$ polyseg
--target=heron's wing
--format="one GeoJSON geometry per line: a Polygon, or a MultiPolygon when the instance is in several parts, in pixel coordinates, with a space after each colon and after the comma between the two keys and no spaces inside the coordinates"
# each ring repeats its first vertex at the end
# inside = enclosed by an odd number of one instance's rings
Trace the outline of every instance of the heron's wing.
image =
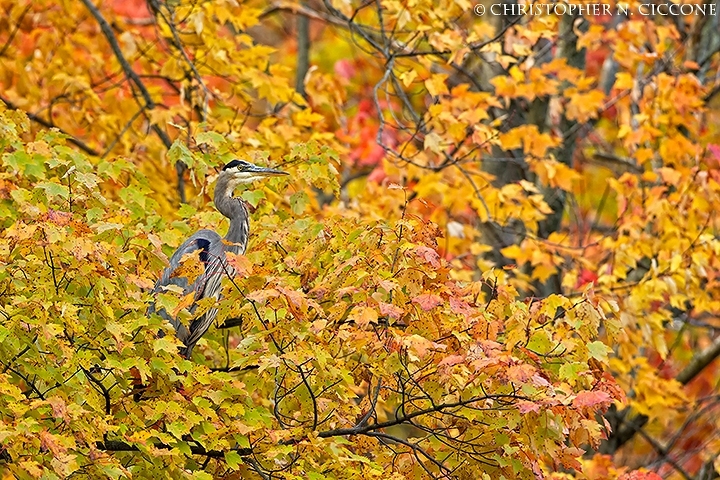
{"type": "Polygon", "coordinates": [[[183,256],[193,253],[200,249],[199,259],[205,264],[206,269],[213,256],[217,255],[218,248],[222,246],[222,239],[217,233],[211,230],[204,229],[197,232],[187,239],[173,254],[169,260],[169,265],[164,271],[159,281],[156,283],[154,291],[159,291],[163,286],[172,285],[177,285],[183,288],[185,295],[196,288],[195,283],[201,281],[200,277],[191,285],[186,277],[176,276],[172,275],[180,265],[183,256]]]}
{"type": "MultiPolygon", "coordinates": [[[[157,293],[165,286],[174,285],[180,286],[186,295],[195,289],[196,299],[201,297],[204,290],[205,290],[209,271],[208,266],[214,264],[222,250],[222,239],[217,233],[211,230],[204,229],[197,232],[187,239],[173,254],[169,260],[169,264],[156,284],[153,291],[157,293]],[[205,264],[205,271],[191,284],[186,277],[173,276],[184,255],[192,253],[200,249],[199,259],[205,264]]],[[[148,313],[157,313],[172,324],[176,331],[178,338],[185,343],[190,334],[189,329],[173,317],[164,308],[156,311],[154,301],[148,309],[148,313]]]]}
{"type": "MultiPolygon", "coordinates": [[[[207,253],[208,260],[205,264],[205,271],[197,280],[194,285],[195,289],[196,300],[203,298],[212,298],[219,299],[221,290],[221,278],[226,275],[232,276],[235,270],[226,262],[225,249],[221,241],[217,244],[211,245],[207,253]]],[[[197,316],[192,320],[189,326],[189,335],[185,342],[187,348],[188,356],[197,341],[202,337],[212,324],[218,312],[217,308],[213,307],[207,310],[203,315],[197,316]]]]}

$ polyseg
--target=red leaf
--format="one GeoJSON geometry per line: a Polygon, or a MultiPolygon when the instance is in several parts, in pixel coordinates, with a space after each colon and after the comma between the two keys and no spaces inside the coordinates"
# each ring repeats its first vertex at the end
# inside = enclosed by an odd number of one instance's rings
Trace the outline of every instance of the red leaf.
{"type": "Polygon", "coordinates": [[[540,405],[530,401],[523,400],[518,402],[517,405],[518,409],[521,414],[525,414],[529,412],[540,412],[540,405]]]}
{"type": "Polygon", "coordinates": [[[536,373],[536,370],[533,366],[525,364],[521,364],[519,365],[514,365],[509,367],[506,372],[507,376],[510,381],[520,383],[524,383],[531,379],[536,373]]]}
{"type": "Polygon", "coordinates": [[[115,13],[121,16],[135,20],[144,20],[153,18],[147,7],[147,2],[143,0],[114,0],[110,2],[115,13]]]}
{"type": "Polygon", "coordinates": [[[460,315],[468,316],[472,313],[472,309],[469,304],[462,300],[458,299],[454,297],[450,297],[449,301],[450,307],[453,313],[460,315]]]}
{"type": "Polygon", "coordinates": [[[399,307],[392,304],[383,302],[379,302],[380,312],[381,315],[389,317],[398,320],[401,318],[404,313],[403,309],[399,307]]]}
{"type": "Polygon", "coordinates": [[[586,269],[582,269],[578,277],[575,287],[576,290],[582,287],[591,282],[597,282],[598,276],[596,273],[586,269]]]}
{"type": "Polygon", "coordinates": [[[716,160],[720,160],[720,145],[710,144],[708,146],[708,150],[712,153],[716,160]]]}
{"type": "Polygon", "coordinates": [[[356,70],[353,64],[347,60],[343,59],[336,62],[334,66],[334,71],[338,76],[348,80],[352,79],[355,76],[356,70]]]}
{"type": "Polygon", "coordinates": [[[442,360],[438,363],[438,367],[442,367],[445,366],[450,367],[461,363],[465,361],[465,357],[461,355],[449,355],[442,360]]]}
{"type": "Polygon", "coordinates": [[[618,480],[662,480],[662,477],[657,474],[653,472],[632,471],[624,474],[619,477],[618,476],[618,480]]]}
{"type": "Polygon", "coordinates": [[[418,256],[422,258],[425,262],[429,263],[432,267],[437,268],[440,266],[439,258],[440,258],[439,254],[433,249],[428,247],[422,246],[418,246],[415,250],[418,256]]]}
{"type": "Polygon", "coordinates": [[[431,294],[425,294],[415,297],[411,302],[418,304],[423,310],[428,311],[442,304],[443,304],[443,299],[437,295],[431,294]]]}
{"type": "Polygon", "coordinates": [[[383,166],[381,164],[376,167],[373,170],[370,174],[367,179],[370,182],[381,183],[387,176],[383,166]]]}
{"type": "Polygon", "coordinates": [[[573,402],[573,407],[577,408],[584,407],[593,407],[597,405],[606,404],[610,403],[612,399],[609,394],[603,391],[585,391],[578,393],[573,402]]]}

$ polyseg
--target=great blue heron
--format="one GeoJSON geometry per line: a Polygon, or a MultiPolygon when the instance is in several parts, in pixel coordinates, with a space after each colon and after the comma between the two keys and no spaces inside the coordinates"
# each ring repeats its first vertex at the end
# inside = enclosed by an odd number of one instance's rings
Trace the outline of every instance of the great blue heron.
{"type": "MultiPolygon", "coordinates": [[[[210,297],[218,299],[220,295],[222,276],[227,275],[234,276],[234,269],[226,262],[226,253],[244,254],[246,250],[249,234],[249,216],[244,201],[232,196],[237,185],[246,184],[270,176],[288,175],[280,170],[258,166],[243,160],[233,160],[225,165],[219,175],[215,186],[214,201],[216,208],[231,221],[225,238],[212,230],[202,229],[191,236],[173,253],[168,265],[154,289],[155,294],[170,285],[181,286],[185,295],[195,291],[194,302],[210,297]],[[191,284],[186,277],[173,275],[184,256],[199,250],[199,260],[204,263],[204,272],[191,284]]],[[[178,338],[185,344],[180,353],[186,358],[190,358],[194,346],[212,325],[218,312],[216,308],[210,308],[203,314],[193,319],[188,328],[162,308],[156,311],[154,303],[150,306],[149,313],[157,313],[172,324],[178,338]]],[[[194,311],[197,304],[193,304],[189,311],[194,311]]]]}

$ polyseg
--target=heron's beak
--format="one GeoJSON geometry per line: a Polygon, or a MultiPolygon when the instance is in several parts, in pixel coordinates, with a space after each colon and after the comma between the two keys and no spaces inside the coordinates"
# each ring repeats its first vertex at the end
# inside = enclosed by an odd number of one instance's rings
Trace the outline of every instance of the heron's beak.
{"type": "Polygon", "coordinates": [[[283,171],[271,168],[266,167],[262,167],[254,165],[252,170],[248,171],[259,176],[276,176],[289,175],[288,173],[283,171]]]}

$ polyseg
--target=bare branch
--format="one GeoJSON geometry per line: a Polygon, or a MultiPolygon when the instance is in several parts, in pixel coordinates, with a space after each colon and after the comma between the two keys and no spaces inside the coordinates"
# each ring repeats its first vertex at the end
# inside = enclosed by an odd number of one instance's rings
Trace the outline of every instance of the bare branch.
{"type": "MultiPolygon", "coordinates": [[[[101,450],[118,452],[123,451],[127,452],[140,451],[140,450],[137,446],[122,441],[112,440],[107,440],[103,442],[96,442],[97,448],[101,450]]],[[[195,455],[201,455],[213,458],[224,458],[226,452],[222,451],[212,450],[208,451],[203,447],[199,445],[190,445],[191,453],[195,455]]],[[[241,456],[248,456],[253,454],[253,450],[250,448],[240,448],[230,450],[241,456]]],[[[170,450],[176,447],[159,443],[152,446],[155,448],[166,450],[170,450]]]]}
{"type": "MultiPolygon", "coordinates": [[[[111,27],[94,4],[89,0],[81,0],[88,10],[98,23],[102,32],[106,38],[127,79],[138,89],[145,103],[143,110],[153,110],[157,105],[153,100],[149,92],[136,72],[134,71],[122,52],[117,39],[111,27]]],[[[183,175],[185,167],[179,160],[176,164],[176,169],[178,177],[178,191],[181,202],[185,202],[184,184],[183,175]]],[[[172,141],[167,133],[156,124],[150,122],[152,126],[151,128],[161,140],[168,150],[172,145],[172,141]]]]}
{"type": "MultiPolygon", "coordinates": [[[[297,18],[297,42],[298,43],[296,81],[295,90],[303,96],[305,96],[305,92],[304,81],[309,69],[310,33],[309,35],[309,17],[300,14],[297,18]]],[[[305,6],[305,1],[300,4],[305,6]]]]}
{"type": "Polygon", "coordinates": [[[80,140],[61,129],[55,125],[50,121],[45,120],[37,115],[23,110],[17,106],[8,99],[0,95],[0,99],[9,109],[14,110],[23,111],[28,117],[32,121],[46,128],[53,128],[58,130],[62,134],[67,137],[68,141],[79,148],[86,153],[93,156],[100,156],[100,153],[80,140]]]}
{"type": "Polygon", "coordinates": [[[693,358],[689,365],[688,365],[676,376],[676,380],[684,385],[686,385],[700,373],[705,368],[720,355],[720,336],[715,338],[712,344],[693,358]]]}
{"type": "Polygon", "coordinates": [[[689,480],[693,480],[676,461],[670,456],[668,451],[658,443],[651,437],[641,428],[636,428],[637,432],[652,446],[655,451],[662,459],[664,461],[671,465],[684,479],[689,480]]]}

